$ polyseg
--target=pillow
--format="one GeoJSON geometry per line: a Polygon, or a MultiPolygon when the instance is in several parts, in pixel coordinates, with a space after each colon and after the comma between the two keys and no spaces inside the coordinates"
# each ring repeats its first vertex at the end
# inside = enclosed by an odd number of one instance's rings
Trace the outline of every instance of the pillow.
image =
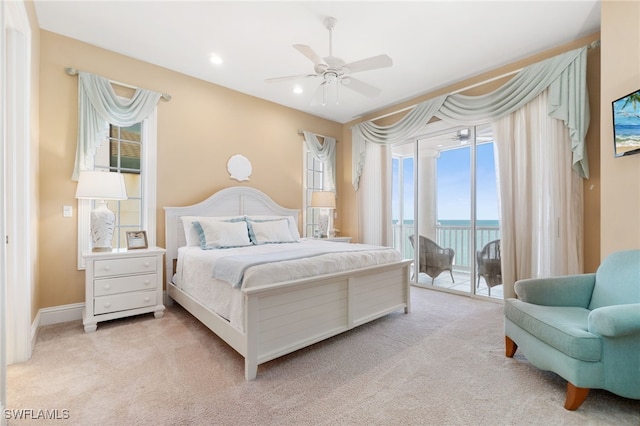
{"type": "Polygon", "coordinates": [[[218,221],[233,222],[244,221],[244,216],[225,216],[213,217],[191,216],[181,216],[185,237],[187,247],[188,246],[201,246],[200,238],[198,230],[194,227],[193,222],[202,220],[209,221],[218,221]]]}
{"type": "Polygon", "coordinates": [[[205,250],[246,246],[251,245],[248,234],[247,224],[244,220],[231,222],[227,221],[209,220],[202,218],[198,221],[192,223],[199,233],[201,248],[205,250]]]}
{"type": "Polygon", "coordinates": [[[246,216],[246,219],[256,222],[262,222],[269,221],[286,219],[288,223],[289,227],[289,231],[293,241],[297,242],[300,241],[300,235],[298,231],[297,223],[293,216],[281,216],[259,215],[254,215],[252,216],[246,216]]]}
{"type": "Polygon", "coordinates": [[[258,221],[247,220],[250,240],[253,244],[284,243],[296,242],[289,231],[289,224],[287,219],[283,218],[278,220],[258,221]]]}

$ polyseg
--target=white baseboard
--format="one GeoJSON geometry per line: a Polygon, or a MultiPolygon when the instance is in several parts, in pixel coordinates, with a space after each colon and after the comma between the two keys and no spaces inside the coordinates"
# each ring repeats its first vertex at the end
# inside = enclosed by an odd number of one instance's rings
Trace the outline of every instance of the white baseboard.
{"type": "Polygon", "coordinates": [[[39,328],[42,326],[74,321],[82,319],[82,314],[85,304],[83,303],[77,303],[75,304],[64,305],[40,309],[37,314],[31,328],[32,340],[32,347],[34,346],[39,328]]]}
{"type": "Polygon", "coordinates": [[[39,329],[41,326],[67,322],[74,321],[82,319],[82,314],[85,304],[83,303],[78,303],[76,304],[72,304],[40,309],[37,313],[31,327],[31,351],[35,346],[39,329]]]}
{"type": "MultiPolygon", "coordinates": [[[[64,305],[40,309],[37,314],[32,324],[31,330],[32,348],[34,347],[39,327],[43,326],[79,320],[82,320],[82,312],[85,306],[85,303],[78,303],[74,304],[64,305]]],[[[173,304],[173,300],[169,297],[167,293],[163,291],[163,299],[165,306],[169,306],[173,304]]]]}

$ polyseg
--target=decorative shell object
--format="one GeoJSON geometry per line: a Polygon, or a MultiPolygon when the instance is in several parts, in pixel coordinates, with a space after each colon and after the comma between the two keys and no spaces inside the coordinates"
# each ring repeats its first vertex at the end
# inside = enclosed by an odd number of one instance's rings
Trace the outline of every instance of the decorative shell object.
{"type": "Polygon", "coordinates": [[[239,181],[248,181],[250,176],[252,172],[252,166],[250,161],[245,157],[241,155],[234,155],[228,160],[227,165],[227,169],[230,177],[239,181]]]}

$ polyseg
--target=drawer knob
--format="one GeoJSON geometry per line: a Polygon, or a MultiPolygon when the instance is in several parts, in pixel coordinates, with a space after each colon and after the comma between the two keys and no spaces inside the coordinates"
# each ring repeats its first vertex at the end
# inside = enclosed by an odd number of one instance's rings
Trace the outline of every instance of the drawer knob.
{"type": "Polygon", "coordinates": [[[105,284],[104,287],[105,290],[109,290],[111,289],[111,285],[109,284],[105,284]]]}
{"type": "Polygon", "coordinates": [[[111,304],[110,302],[106,302],[105,304],[104,302],[104,307],[107,308],[108,308],[112,305],[111,304]]]}
{"type": "Polygon", "coordinates": [[[144,285],[146,286],[150,285],[151,281],[150,283],[150,279],[149,281],[148,279],[144,281],[144,285]]]}
{"type": "Polygon", "coordinates": [[[149,267],[150,265],[150,263],[149,262],[145,262],[144,265],[145,267],[149,267]]]}
{"type": "Polygon", "coordinates": [[[105,266],[104,269],[105,271],[109,271],[111,269],[110,266],[105,266]]]}
{"type": "Polygon", "coordinates": [[[149,302],[150,301],[150,297],[146,296],[148,297],[145,297],[144,302],[149,302]]]}

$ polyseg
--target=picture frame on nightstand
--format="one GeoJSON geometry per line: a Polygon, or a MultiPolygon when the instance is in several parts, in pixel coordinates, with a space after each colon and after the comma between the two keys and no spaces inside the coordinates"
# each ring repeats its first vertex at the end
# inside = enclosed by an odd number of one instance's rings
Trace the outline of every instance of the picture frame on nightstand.
{"type": "Polygon", "coordinates": [[[146,231],[126,231],[126,236],[127,250],[136,249],[144,249],[148,248],[148,242],[147,238],[146,231]]]}

